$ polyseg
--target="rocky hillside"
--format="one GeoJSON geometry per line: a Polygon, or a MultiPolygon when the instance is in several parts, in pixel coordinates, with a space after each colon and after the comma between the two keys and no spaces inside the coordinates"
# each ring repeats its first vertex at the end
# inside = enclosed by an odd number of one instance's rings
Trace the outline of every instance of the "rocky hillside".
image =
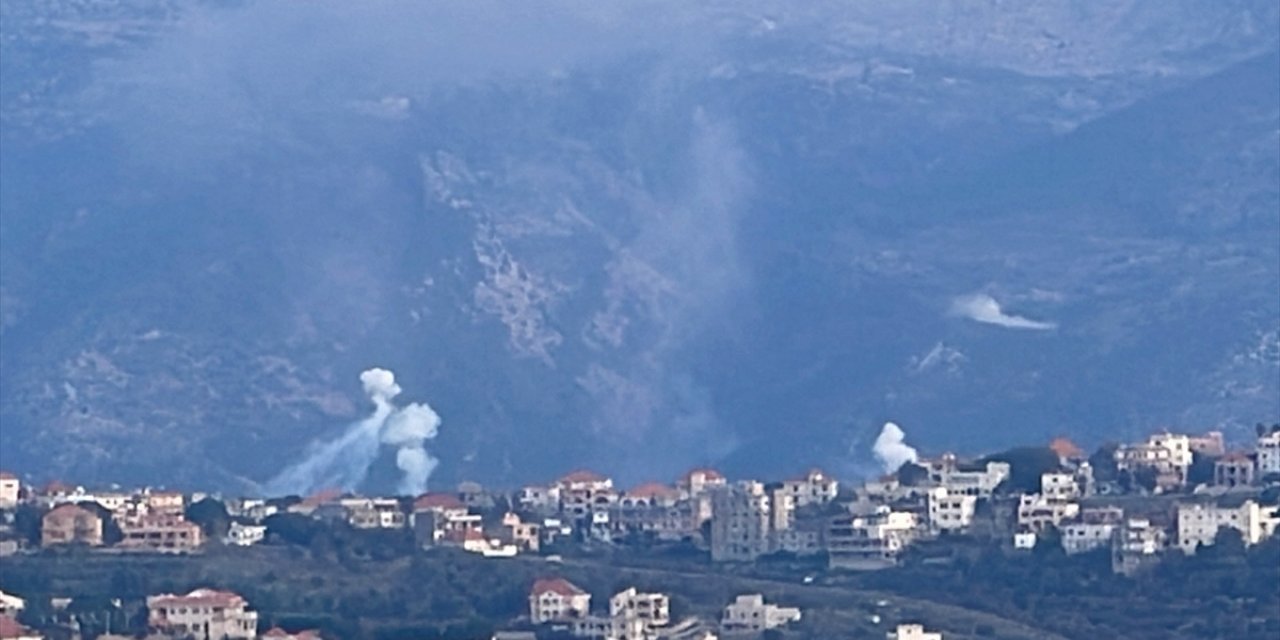
{"type": "MultiPolygon", "coordinates": [[[[1280,413],[1280,13],[1275,2],[991,2],[649,4],[622,10],[553,3],[535,10],[487,3],[401,7],[319,3],[302,10],[263,3],[73,2],[0,5],[0,341],[0,464],[31,476],[253,487],[367,411],[356,376],[371,365],[394,369],[408,399],[429,401],[445,420],[432,452],[443,461],[435,481],[525,482],[589,463],[633,481],[667,477],[696,462],[777,474],[818,462],[844,474],[870,471],[869,442],[884,420],[894,418],[921,449],[971,451],[1065,433],[1087,443],[1170,425],[1245,430],[1280,413]]],[[[389,460],[369,481],[385,488],[395,473],[389,460]]]]}

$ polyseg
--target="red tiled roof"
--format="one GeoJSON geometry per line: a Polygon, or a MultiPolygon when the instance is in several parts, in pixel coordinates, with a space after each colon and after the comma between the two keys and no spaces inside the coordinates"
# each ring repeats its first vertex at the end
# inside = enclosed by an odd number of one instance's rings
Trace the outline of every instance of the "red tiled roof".
{"type": "Polygon", "coordinates": [[[625,494],[632,497],[643,498],[664,497],[678,495],[678,491],[671,487],[660,483],[653,482],[636,486],[625,494]]]}
{"type": "Polygon", "coordinates": [[[1231,452],[1221,456],[1218,460],[1218,462],[1252,462],[1252,458],[1248,454],[1241,452],[1231,452]]]}
{"type": "Polygon", "coordinates": [[[243,597],[233,592],[204,588],[194,590],[186,595],[164,594],[148,598],[148,605],[192,605],[221,606],[226,607],[247,604],[243,597]]]}
{"type": "Polygon", "coordinates": [[[549,592],[553,592],[563,596],[568,597],[585,594],[586,592],[563,578],[545,578],[535,581],[531,591],[534,596],[539,595],[549,592]]]}
{"type": "Polygon", "coordinates": [[[578,483],[603,482],[609,478],[589,470],[578,470],[568,474],[560,479],[560,483],[565,484],[578,483]]]}
{"type": "Polygon", "coordinates": [[[1049,448],[1061,458],[1078,458],[1086,456],[1084,451],[1069,439],[1062,437],[1058,437],[1051,441],[1049,448]]]}
{"type": "Polygon", "coordinates": [[[455,495],[446,493],[426,493],[417,498],[413,505],[414,511],[420,511],[436,509],[461,509],[466,508],[465,504],[455,495]]]}
{"type": "Polygon", "coordinates": [[[17,479],[17,476],[10,472],[6,471],[0,471],[0,480],[13,480],[17,479]]]}
{"type": "Polygon", "coordinates": [[[0,639],[17,638],[33,636],[35,633],[21,624],[13,617],[6,615],[0,615],[0,639]]]}
{"type": "Polygon", "coordinates": [[[60,517],[64,516],[69,517],[73,517],[81,513],[86,513],[95,517],[99,517],[94,511],[73,503],[65,503],[54,508],[45,515],[46,518],[51,516],[60,517]]]}

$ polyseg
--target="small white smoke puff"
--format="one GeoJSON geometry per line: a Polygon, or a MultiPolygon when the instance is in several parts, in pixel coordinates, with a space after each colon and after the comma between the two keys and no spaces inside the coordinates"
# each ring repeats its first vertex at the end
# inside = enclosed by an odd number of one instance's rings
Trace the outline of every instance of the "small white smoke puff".
{"type": "Polygon", "coordinates": [[[873,453],[875,457],[881,464],[886,473],[892,473],[908,462],[914,463],[919,459],[916,449],[904,443],[905,434],[899,426],[892,422],[886,422],[873,446],[873,453]]]}
{"type": "Polygon", "coordinates": [[[396,462],[403,475],[399,487],[401,493],[413,495],[425,492],[428,478],[438,462],[426,452],[425,442],[436,437],[441,420],[434,410],[424,403],[416,403],[397,409],[392,400],[402,392],[392,372],[375,367],[361,373],[360,380],[375,408],[370,416],[351,425],[336,440],[313,444],[305,459],[288,467],[264,486],[267,494],[309,494],[319,489],[338,488],[349,491],[357,488],[366,478],[379,453],[380,445],[397,446],[396,462]]]}
{"type": "Polygon", "coordinates": [[[1013,329],[1050,330],[1057,327],[1056,323],[1036,321],[1021,316],[1006,314],[999,303],[989,295],[983,294],[975,294],[958,297],[954,299],[949,310],[949,315],[967,318],[979,322],[1013,329]]]}

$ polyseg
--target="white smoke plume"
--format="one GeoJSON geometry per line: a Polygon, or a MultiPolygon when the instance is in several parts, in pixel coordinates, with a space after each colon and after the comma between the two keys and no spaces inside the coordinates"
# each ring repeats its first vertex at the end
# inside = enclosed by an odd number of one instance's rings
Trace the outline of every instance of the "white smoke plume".
{"type": "Polygon", "coordinates": [[[954,298],[949,311],[949,315],[967,318],[977,322],[1015,329],[1042,330],[1051,330],[1057,327],[1057,323],[1037,321],[1020,316],[1007,314],[1003,311],[1000,304],[990,295],[982,294],[973,294],[954,298]]]}
{"type": "Polygon", "coordinates": [[[426,452],[425,443],[436,436],[441,419],[426,403],[416,403],[397,409],[392,400],[402,392],[392,372],[375,367],[361,373],[360,380],[375,408],[371,415],[351,425],[336,440],[313,444],[305,459],[288,467],[264,486],[265,493],[272,495],[290,494],[305,495],[325,488],[338,488],[348,491],[356,489],[365,479],[378,456],[381,444],[397,447],[396,461],[403,474],[398,490],[405,494],[415,495],[425,491],[428,478],[438,462],[426,452]]]}
{"type": "Polygon", "coordinates": [[[881,464],[886,473],[892,473],[908,462],[913,463],[918,460],[918,454],[915,448],[905,444],[905,433],[898,425],[892,422],[886,422],[873,446],[873,453],[875,457],[881,464]]]}
{"type": "Polygon", "coordinates": [[[415,495],[425,492],[427,480],[438,462],[428,454],[424,446],[426,441],[432,439],[437,435],[440,418],[432,408],[424,403],[415,403],[407,406],[391,415],[384,424],[381,435],[381,443],[399,448],[396,457],[397,466],[404,473],[399,488],[399,493],[407,495],[415,495]]]}

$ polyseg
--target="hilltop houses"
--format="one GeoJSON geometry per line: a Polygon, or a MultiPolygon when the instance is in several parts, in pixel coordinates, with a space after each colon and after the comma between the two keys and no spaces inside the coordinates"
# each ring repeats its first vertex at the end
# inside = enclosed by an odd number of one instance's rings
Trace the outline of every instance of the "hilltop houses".
{"type": "MultiPolygon", "coordinates": [[[[1259,430],[1254,450],[1230,450],[1221,434],[1193,435],[1165,432],[1089,456],[1061,437],[1042,448],[1024,447],[999,456],[968,461],[950,453],[918,461],[893,474],[852,486],[817,468],[778,482],[729,478],[714,469],[698,468],[667,482],[645,482],[623,489],[610,476],[584,469],[504,495],[467,482],[454,491],[432,491],[415,497],[361,496],[334,490],[320,491],[306,498],[226,498],[222,554],[258,544],[305,544],[306,532],[329,527],[334,540],[395,545],[397,529],[420,550],[475,553],[500,563],[520,554],[544,554],[552,567],[578,549],[591,554],[604,549],[700,554],[718,563],[777,562],[776,566],[816,571],[894,570],[915,549],[926,563],[947,546],[970,540],[1003,547],[1006,557],[1034,563],[1039,554],[1019,553],[1052,542],[1068,555],[1109,554],[1113,572],[1135,576],[1172,553],[1193,554],[1233,534],[1248,548],[1275,535],[1280,519],[1274,496],[1280,477],[1272,471],[1278,432],[1259,430]]],[[[145,489],[96,490],[54,482],[32,492],[7,474],[0,481],[0,545],[18,554],[35,539],[14,535],[12,508],[26,504],[41,513],[40,546],[70,545],[140,554],[204,552],[205,532],[185,512],[205,524],[209,505],[196,509],[204,495],[145,489]]],[[[800,610],[766,603],[757,593],[737,597],[716,621],[674,620],[668,594],[628,587],[608,597],[606,609],[592,611],[592,594],[563,578],[545,578],[531,586],[527,625],[546,626],[548,633],[610,640],[672,640],[758,633],[799,620],[800,610]]],[[[165,594],[151,599],[151,625],[159,633],[255,637],[256,614],[235,594],[205,589],[183,595],[165,594]]],[[[907,637],[932,637],[907,625],[891,633],[907,637]]]]}

